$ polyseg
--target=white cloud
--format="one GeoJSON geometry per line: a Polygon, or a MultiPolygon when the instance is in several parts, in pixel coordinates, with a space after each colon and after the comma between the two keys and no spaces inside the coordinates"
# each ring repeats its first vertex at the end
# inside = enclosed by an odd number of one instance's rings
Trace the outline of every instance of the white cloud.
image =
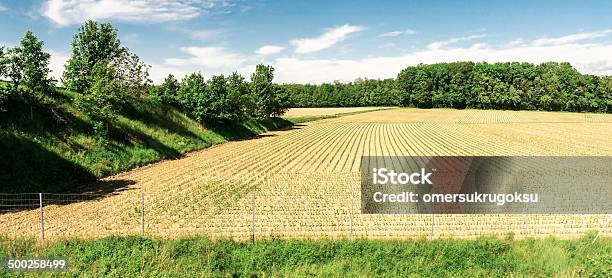
{"type": "MultiPolygon", "coordinates": [[[[153,63],[144,62],[152,67],[149,70],[149,76],[155,84],[161,84],[167,76],[167,75],[171,73],[180,81],[185,75],[202,70],[196,65],[187,63],[176,65],[153,63]]],[[[50,76],[52,77],[60,83],[64,68],[64,67],[70,56],[70,54],[65,52],[49,50],[51,56],[49,66],[51,71],[50,76]]],[[[212,76],[213,74],[226,73],[231,73],[233,70],[226,70],[225,72],[221,72],[217,69],[213,69],[208,71],[203,71],[204,76],[212,76]]],[[[233,67],[234,70],[239,67],[233,67]]]]}
{"type": "Polygon", "coordinates": [[[263,55],[268,55],[275,54],[280,52],[285,48],[281,46],[269,45],[264,45],[255,51],[256,54],[263,55]]]}
{"type": "Polygon", "coordinates": [[[43,4],[41,13],[53,22],[60,26],[66,26],[72,24],[79,24],[88,19],[92,19],[97,20],[102,19],[107,20],[112,19],[127,22],[162,22],[188,20],[196,17],[215,7],[220,2],[213,0],[181,0],[177,1],[163,0],[140,0],[136,1],[124,0],[48,0],[43,4]]]}
{"type": "Polygon", "coordinates": [[[0,4],[0,12],[6,11],[7,9],[7,8],[0,4]]]}
{"type": "Polygon", "coordinates": [[[520,45],[524,45],[524,40],[521,38],[516,38],[506,44],[506,47],[515,47],[520,45]]]}
{"type": "Polygon", "coordinates": [[[416,31],[409,29],[407,29],[402,31],[396,30],[398,31],[392,31],[388,32],[378,35],[378,37],[396,37],[402,35],[411,35],[416,34],[416,31]]]}
{"type": "Polygon", "coordinates": [[[151,80],[152,80],[154,84],[159,84],[163,83],[164,79],[171,73],[175,76],[176,79],[181,80],[184,76],[193,72],[197,71],[197,69],[193,68],[180,67],[154,63],[148,63],[151,67],[149,70],[149,76],[151,80]]]}
{"type": "Polygon", "coordinates": [[[217,36],[223,33],[225,31],[221,29],[202,29],[200,30],[194,30],[188,33],[189,36],[195,39],[202,40],[204,40],[212,38],[217,36]]]}
{"type": "Polygon", "coordinates": [[[478,35],[472,35],[463,37],[453,38],[447,40],[434,42],[427,45],[427,48],[432,50],[441,49],[456,43],[461,42],[468,41],[480,38],[486,37],[486,35],[482,34],[478,35]]]}
{"type": "MultiPolygon", "coordinates": [[[[197,71],[197,69],[195,68],[171,66],[161,64],[151,63],[144,62],[147,64],[152,66],[149,71],[149,77],[157,84],[161,84],[167,75],[170,73],[174,74],[176,78],[180,80],[184,75],[197,71]]],[[[49,52],[51,56],[49,63],[49,68],[51,71],[50,76],[56,80],[61,84],[61,79],[64,69],[64,67],[70,56],[70,54],[64,52],[51,50],[49,52]]]]}
{"type": "Polygon", "coordinates": [[[225,30],[223,29],[199,29],[195,30],[183,28],[173,27],[169,27],[168,30],[184,34],[195,40],[206,40],[214,38],[219,36],[225,32],[225,30]]]}
{"type": "Polygon", "coordinates": [[[386,43],[378,46],[378,47],[384,49],[395,48],[398,46],[394,43],[389,42],[391,43],[386,43]]]}
{"type": "Polygon", "coordinates": [[[231,52],[222,47],[181,47],[180,50],[185,53],[190,55],[191,57],[183,59],[181,58],[170,58],[165,60],[165,64],[168,66],[180,66],[195,65],[210,68],[236,68],[247,59],[243,55],[231,52]]]}
{"type": "MultiPolygon", "coordinates": [[[[305,59],[300,56],[283,56],[266,62],[275,67],[275,82],[300,83],[318,83],[338,81],[348,82],[360,77],[373,78],[393,78],[404,68],[422,63],[427,64],[460,61],[472,61],[476,62],[485,61],[490,63],[501,62],[528,62],[536,64],[550,61],[569,62],[581,72],[598,75],[612,75],[612,43],[582,43],[576,42],[551,45],[535,45],[522,39],[516,39],[506,44],[496,46],[483,43],[475,43],[466,46],[444,47],[453,43],[483,37],[483,35],[476,35],[453,40],[448,44],[442,44],[437,48],[428,47],[395,56],[377,56],[354,59],[305,59]]],[[[253,57],[229,52],[222,48],[214,47],[205,51],[187,48],[181,49],[193,57],[186,59],[168,59],[165,65],[163,76],[174,70],[186,72],[198,71],[200,65],[204,65],[208,76],[221,73],[228,73],[237,69],[239,73],[248,78],[253,71],[258,61],[253,57]],[[225,62],[216,61],[217,57],[229,57],[225,62]]]]}
{"type": "Polygon", "coordinates": [[[552,45],[558,45],[571,43],[603,37],[608,36],[612,31],[612,29],[608,29],[604,30],[592,32],[577,33],[559,37],[549,38],[542,38],[534,40],[532,44],[537,46],[552,45]]]}
{"type": "Polygon", "coordinates": [[[9,43],[1,41],[0,42],[0,47],[11,48],[9,47],[14,47],[14,41],[13,43],[9,43]]]}
{"type": "Polygon", "coordinates": [[[61,81],[61,77],[63,73],[64,69],[64,66],[68,60],[70,56],[69,54],[64,52],[50,50],[52,51],[49,51],[50,56],[49,65],[49,69],[51,70],[50,75],[52,77],[59,82],[61,81]]]}
{"type": "Polygon", "coordinates": [[[361,26],[357,26],[345,24],[345,25],[339,27],[333,28],[327,31],[319,37],[312,38],[308,38],[294,39],[290,43],[296,47],[295,53],[310,53],[319,51],[330,47],[334,45],[347,39],[348,35],[357,32],[364,30],[365,28],[361,26]]]}

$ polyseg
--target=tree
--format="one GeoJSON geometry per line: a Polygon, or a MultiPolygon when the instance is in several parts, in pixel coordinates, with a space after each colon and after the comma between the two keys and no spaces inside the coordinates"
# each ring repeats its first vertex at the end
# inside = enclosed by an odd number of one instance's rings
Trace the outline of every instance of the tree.
{"type": "Polygon", "coordinates": [[[170,105],[178,105],[178,92],[180,88],[180,85],[177,79],[171,74],[169,74],[161,85],[156,87],[155,89],[151,91],[151,97],[155,100],[163,104],[170,105]]]}
{"type": "MultiPolygon", "coordinates": [[[[5,47],[3,46],[1,47],[0,48],[0,79],[4,79],[2,78],[5,77],[7,72],[6,73],[7,60],[5,52],[5,47]]],[[[4,86],[0,86],[0,112],[2,112],[4,103],[6,100],[8,96],[8,94],[7,90],[5,90],[4,86]]]]}
{"type": "Polygon", "coordinates": [[[20,44],[21,51],[20,52],[21,57],[22,75],[23,80],[22,81],[26,88],[34,92],[46,93],[50,90],[53,80],[48,77],[50,71],[48,67],[49,66],[50,54],[43,51],[42,47],[44,43],[38,39],[31,31],[27,31],[20,44]]]}
{"type": "MultiPolygon", "coordinates": [[[[22,76],[22,69],[21,54],[20,56],[21,49],[18,47],[10,48],[0,47],[0,79],[7,78],[12,82],[9,88],[5,88],[5,86],[0,87],[0,105],[4,106],[5,102],[9,99],[9,97],[18,93],[18,87],[21,82],[22,76]]],[[[0,107],[0,112],[7,111],[2,107],[0,107]]]]}
{"type": "Polygon", "coordinates": [[[290,106],[289,97],[287,90],[283,87],[277,84],[273,84],[273,98],[271,104],[270,110],[273,117],[279,117],[283,115],[287,110],[290,106]]]}
{"type": "Polygon", "coordinates": [[[89,116],[94,122],[94,134],[100,138],[107,137],[109,123],[116,118],[116,108],[122,99],[120,90],[115,77],[115,73],[112,68],[102,62],[95,64],[91,71],[92,79],[89,88],[82,94],[77,95],[76,102],[77,106],[89,116]]]}
{"type": "Polygon", "coordinates": [[[236,108],[234,111],[237,115],[238,120],[243,119],[249,115],[253,115],[255,110],[254,102],[255,102],[250,93],[248,83],[245,82],[245,78],[240,75],[236,72],[234,72],[229,76],[227,78],[227,90],[228,96],[232,101],[232,105],[236,108]]]}
{"type": "Polygon", "coordinates": [[[44,95],[50,91],[53,80],[48,77],[50,71],[48,67],[50,58],[50,54],[43,51],[43,42],[39,40],[31,31],[27,31],[21,40],[19,46],[10,49],[5,57],[4,51],[2,51],[2,71],[12,82],[12,93],[18,93],[20,84],[23,86],[23,98],[30,106],[30,117],[33,121],[33,106],[42,99],[44,95]]]}
{"type": "Polygon", "coordinates": [[[22,80],[23,76],[23,63],[21,53],[21,48],[17,47],[9,49],[6,54],[5,62],[7,63],[6,70],[6,76],[10,79],[12,87],[11,89],[14,94],[18,91],[18,87],[22,80]]]}
{"type": "Polygon", "coordinates": [[[143,96],[152,82],[149,77],[148,70],[150,66],[141,61],[137,55],[129,52],[128,48],[123,48],[119,56],[110,61],[110,65],[116,73],[116,78],[126,94],[136,96],[143,96]]]}
{"type": "Polygon", "coordinates": [[[201,73],[197,72],[184,77],[181,83],[180,88],[178,92],[178,101],[183,111],[187,113],[198,120],[202,121],[204,112],[203,110],[204,106],[204,95],[206,91],[206,84],[204,78],[201,73]]]}
{"type": "Polygon", "coordinates": [[[597,94],[599,95],[601,100],[600,101],[601,104],[597,112],[612,113],[612,76],[605,76],[600,78],[598,89],[597,89],[599,93],[597,94]]]}
{"type": "Polygon", "coordinates": [[[109,23],[105,23],[99,24],[93,20],[88,20],[78,29],[77,33],[73,36],[71,56],[66,65],[62,80],[67,88],[82,94],[89,89],[94,81],[95,77],[94,72],[94,67],[103,64],[112,68],[116,84],[120,86],[123,93],[134,95],[143,95],[146,91],[151,82],[148,72],[149,66],[145,64],[134,54],[129,51],[129,49],[122,47],[115,28],[109,23]]]}
{"type": "Polygon", "coordinates": [[[274,90],[272,82],[274,75],[273,76],[274,68],[271,66],[267,66],[262,64],[258,64],[255,71],[251,77],[251,92],[255,101],[255,109],[253,117],[260,119],[268,118],[273,112],[274,90]]]}
{"type": "Polygon", "coordinates": [[[0,48],[0,78],[4,77],[6,74],[6,69],[7,61],[5,52],[5,48],[6,47],[2,46],[0,48]]]}
{"type": "Polygon", "coordinates": [[[242,118],[242,108],[240,105],[240,95],[236,94],[237,92],[230,90],[229,81],[222,75],[218,75],[212,77],[209,81],[204,96],[204,112],[202,117],[205,122],[235,122],[242,118]]]}
{"type": "Polygon", "coordinates": [[[69,89],[79,93],[83,93],[90,88],[94,80],[94,67],[104,64],[108,65],[111,61],[121,56],[124,50],[120,47],[120,42],[117,36],[117,30],[109,23],[105,23],[99,24],[93,20],[88,20],[78,29],[77,33],[73,36],[71,56],[66,65],[62,80],[65,86],[69,89]]]}
{"type": "Polygon", "coordinates": [[[242,77],[235,73],[231,75],[227,78],[222,75],[213,76],[208,82],[204,82],[204,79],[200,73],[195,73],[186,77],[182,83],[179,92],[179,98],[182,108],[188,113],[200,121],[210,123],[220,123],[235,122],[243,119],[245,110],[245,96],[248,96],[248,89],[242,77]]]}
{"type": "Polygon", "coordinates": [[[34,120],[33,106],[41,101],[46,93],[50,92],[52,87],[53,79],[49,78],[50,71],[48,67],[49,66],[50,54],[43,51],[42,47],[44,43],[37,38],[31,31],[27,31],[20,43],[20,49],[22,72],[22,83],[25,87],[25,91],[24,98],[30,106],[30,119],[34,120]]]}

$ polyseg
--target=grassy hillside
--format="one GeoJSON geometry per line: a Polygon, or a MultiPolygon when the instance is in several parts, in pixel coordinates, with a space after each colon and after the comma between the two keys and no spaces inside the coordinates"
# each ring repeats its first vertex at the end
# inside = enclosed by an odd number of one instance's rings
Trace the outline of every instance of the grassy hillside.
{"type": "Polygon", "coordinates": [[[434,277],[587,277],[610,277],[612,273],[612,238],[601,238],[591,245],[592,235],[579,240],[537,239],[520,240],[485,238],[474,240],[413,240],[409,241],[343,240],[336,241],[324,240],[281,240],[257,241],[253,244],[226,240],[212,241],[202,237],[195,237],[179,239],[157,239],[134,237],[110,237],[97,240],[81,240],[75,239],[38,246],[34,240],[0,240],[0,257],[63,257],[68,260],[69,268],[65,276],[120,277],[178,277],[209,276],[226,277],[282,276],[301,277],[307,276],[330,277],[406,277],[411,276],[434,277]]]}
{"type": "Polygon", "coordinates": [[[0,184],[0,192],[52,192],[65,191],[81,183],[160,160],[180,157],[184,153],[230,140],[246,138],[270,130],[288,126],[291,122],[281,119],[272,119],[260,122],[250,121],[239,125],[205,126],[191,119],[173,107],[165,106],[150,100],[139,98],[128,99],[118,113],[117,118],[108,129],[108,135],[105,139],[94,135],[93,122],[74,105],[74,93],[62,89],[34,105],[30,114],[30,106],[20,98],[13,98],[8,101],[9,109],[0,113],[0,184]],[[26,113],[15,113],[10,111],[26,111],[26,113]]]}

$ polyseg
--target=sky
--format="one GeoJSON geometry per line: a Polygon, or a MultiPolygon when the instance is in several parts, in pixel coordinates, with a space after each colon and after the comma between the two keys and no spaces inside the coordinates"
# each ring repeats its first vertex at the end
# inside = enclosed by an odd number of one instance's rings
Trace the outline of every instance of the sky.
{"type": "Polygon", "coordinates": [[[150,74],[155,83],[160,83],[169,72],[179,77],[200,70],[207,78],[216,74],[227,74],[236,71],[248,78],[258,63],[274,65],[276,82],[306,83],[347,82],[360,78],[374,79],[395,77],[403,68],[411,65],[458,61],[480,61],[495,62],[518,61],[537,63],[549,61],[564,61],[572,63],[580,72],[599,75],[612,75],[612,1],[348,1],[176,0],[85,0],[81,1],[63,0],[36,1],[0,0],[0,45],[15,46],[27,30],[32,30],[45,44],[45,50],[52,55],[50,66],[58,81],[70,53],[70,42],[78,27],[87,19],[111,23],[118,28],[120,41],[151,67],[150,74]]]}

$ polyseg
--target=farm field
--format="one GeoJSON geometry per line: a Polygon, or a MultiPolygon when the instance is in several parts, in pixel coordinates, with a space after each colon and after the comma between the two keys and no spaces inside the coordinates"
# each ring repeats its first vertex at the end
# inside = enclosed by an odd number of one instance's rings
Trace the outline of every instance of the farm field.
{"type": "MultiPolygon", "coordinates": [[[[197,234],[241,240],[250,239],[253,217],[252,203],[255,204],[255,238],[279,237],[284,238],[346,238],[352,229],[352,236],[373,239],[398,239],[424,237],[443,238],[473,238],[483,235],[557,236],[563,238],[577,238],[587,231],[598,229],[608,217],[603,215],[436,215],[435,219],[428,215],[363,215],[359,213],[359,163],[361,155],[531,155],[535,156],[556,155],[612,156],[612,115],[520,111],[430,109],[392,109],[362,113],[301,124],[289,130],[271,132],[252,140],[230,142],[192,153],[182,159],[161,162],[104,179],[91,187],[91,199],[79,195],[47,195],[49,203],[45,205],[45,234],[48,239],[74,236],[87,237],[138,234],[140,230],[140,198],[143,191],[145,198],[145,234],[171,237],[197,234]],[[355,196],[353,215],[351,197],[355,196]]],[[[0,214],[0,233],[10,237],[39,236],[39,210],[25,211],[0,214]]],[[[24,197],[36,200],[38,194],[24,197]]],[[[603,236],[612,235],[608,228],[603,236]]]]}
{"type": "Polygon", "coordinates": [[[328,108],[291,108],[282,116],[287,117],[315,116],[328,116],[347,113],[361,112],[384,109],[386,107],[330,107],[328,108]]]}

